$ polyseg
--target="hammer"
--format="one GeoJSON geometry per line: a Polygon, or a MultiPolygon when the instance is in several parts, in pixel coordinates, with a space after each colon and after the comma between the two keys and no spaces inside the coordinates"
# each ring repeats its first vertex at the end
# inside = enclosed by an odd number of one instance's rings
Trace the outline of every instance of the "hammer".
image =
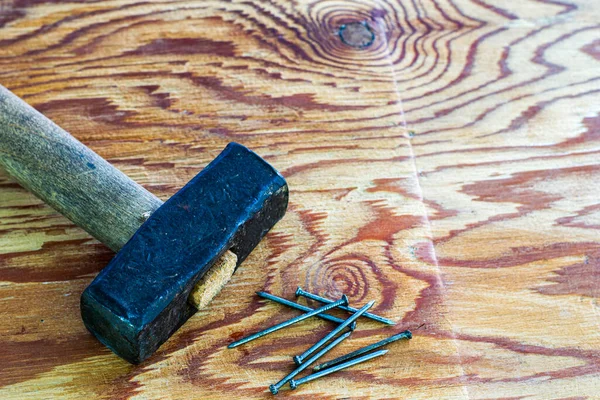
{"type": "Polygon", "coordinates": [[[19,183],[117,253],[81,295],[81,313],[84,324],[92,334],[115,353],[129,362],[137,364],[149,357],[198,309],[204,308],[226,283],[234,272],[264,236],[286,212],[288,201],[288,187],[283,177],[263,159],[240,144],[231,143],[205,168],[173,196],[164,203],[8,90],[0,85],[0,165],[19,183]]]}

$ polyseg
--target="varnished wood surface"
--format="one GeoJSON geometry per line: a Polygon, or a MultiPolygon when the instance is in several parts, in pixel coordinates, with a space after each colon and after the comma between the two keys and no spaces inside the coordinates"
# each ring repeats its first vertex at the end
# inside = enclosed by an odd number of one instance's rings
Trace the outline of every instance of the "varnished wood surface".
{"type": "MultiPolygon", "coordinates": [[[[154,211],[161,207],[163,202],[51,121],[0,84],[0,167],[13,179],[102,243],[116,252],[120,250],[154,211]]],[[[237,256],[228,250],[192,290],[188,300],[198,309],[203,309],[230,279],[237,264],[237,256]]]]}
{"type": "Polygon", "coordinates": [[[30,191],[115,252],[121,249],[150,215],[164,203],[84,145],[4,87],[0,85],[0,167],[22,186],[30,191]]]}
{"type": "Polygon", "coordinates": [[[0,82],[162,199],[169,197],[232,140],[256,150],[282,172],[290,184],[290,210],[206,311],[199,312],[148,362],[134,367],[117,358],[89,336],[79,318],[79,294],[110,258],[112,253],[5,176],[0,177],[0,398],[111,398],[118,399],[269,398],[267,387],[292,369],[291,356],[302,352],[332,326],[318,319],[229,351],[228,342],[297,313],[257,299],[253,292],[260,289],[290,298],[297,286],[335,298],[345,291],[355,306],[376,299],[375,312],[400,321],[392,329],[366,320],[332,357],[405,329],[413,329],[414,340],[390,346],[390,353],[368,364],[278,395],[297,398],[592,399],[600,394],[600,188],[599,140],[600,136],[600,5],[594,0],[530,0],[497,2],[489,0],[337,0],[185,1],[138,2],[112,1],[0,1],[0,82]],[[342,42],[339,27],[366,21],[375,39],[354,26],[342,42]]]}
{"type": "MultiPolygon", "coordinates": [[[[4,87],[0,85],[0,167],[13,179],[102,243],[116,252],[122,248],[145,221],[161,206],[163,202],[109,163],[4,87]]],[[[228,250],[223,257],[206,273],[192,290],[188,299],[198,310],[205,308],[231,278],[237,264],[237,256],[228,250]]]]}

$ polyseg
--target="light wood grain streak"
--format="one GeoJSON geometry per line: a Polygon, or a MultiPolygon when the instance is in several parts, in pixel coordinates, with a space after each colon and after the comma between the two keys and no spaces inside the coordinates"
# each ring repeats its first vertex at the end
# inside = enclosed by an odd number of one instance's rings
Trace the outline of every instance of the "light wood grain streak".
{"type": "Polygon", "coordinates": [[[332,358],[408,328],[414,330],[413,341],[392,345],[388,356],[279,395],[299,398],[528,399],[597,399],[600,376],[600,299],[599,206],[600,74],[599,6],[596,0],[529,0],[502,2],[487,0],[218,0],[129,3],[121,0],[59,4],[41,1],[37,3],[10,2],[0,29],[0,81],[160,198],[171,196],[232,139],[254,149],[284,173],[291,189],[288,213],[204,312],[199,312],[147,364],[129,369],[95,343],[78,321],[77,296],[111,254],[9,181],[0,177],[0,298],[7,312],[0,314],[2,398],[40,397],[87,398],[272,398],[266,388],[291,370],[291,356],[302,352],[332,328],[328,322],[310,321],[233,351],[225,348],[231,341],[298,314],[254,297],[254,291],[263,290],[292,299],[296,285],[334,299],[345,292],[356,307],[376,299],[375,312],[399,322],[392,330],[362,320],[350,339],[330,354],[332,358]],[[366,21],[377,35],[372,46],[360,49],[343,44],[337,33],[342,24],[366,21]]]}

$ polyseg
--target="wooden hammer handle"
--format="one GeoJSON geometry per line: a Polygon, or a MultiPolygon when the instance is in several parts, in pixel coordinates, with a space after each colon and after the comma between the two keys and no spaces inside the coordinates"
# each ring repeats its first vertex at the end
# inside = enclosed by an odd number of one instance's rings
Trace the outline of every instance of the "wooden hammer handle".
{"type": "MultiPolygon", "coordinates": [[[[143,223],[163,202],[26,103],[0,84],[0,164],[17,182],[117,253],[143,223]]],[[[219,269],[221,265],[229,272],[223,276],[215,272],[217,282],[211,282],[208,275],[199,285],[211,285],[210,289],[199,287],[195,289],[216,294],[233,273],[236,257],[232,252],[214,265],[219,269]]],[[[208,303],[205,295],[200,306],[208,303]]]]}
{"type": "Polygon", "coordinates": [[[148,216],[162,205],[162,201],[129,178],[94,152],[4,87],[0,85],[0,165],[20,184],[117,253],[145,221],[144,215],[148,216]]]}

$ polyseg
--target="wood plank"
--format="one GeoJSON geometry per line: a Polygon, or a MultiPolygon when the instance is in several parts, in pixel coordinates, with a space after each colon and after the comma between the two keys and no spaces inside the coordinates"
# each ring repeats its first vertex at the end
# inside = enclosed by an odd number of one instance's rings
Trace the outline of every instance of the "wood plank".
{"type": "MultiPolygon", "coordinates": [[[[591,16],[600,14],[595,2],[511,2],[510,6],[487,2],[470,2],[468,7],[459,7],[461,21],[471,21],[471,26],[448,36],[436,48],[452,47],[447,71],[437,66],[427,77],[438,76],[435,82],[412,78],[418,74],[417,70],[398,82],[408,127],[416,133],[411,140],[440,268],[453,336],[456,340],[470,398],[518,397],[537,398],[597,398],[600,373],[600,345],[598,307],[600,267],[597,260],[598,226],[594,221],[600,194],[596,184],[598,175],[597,143],[600,82],[599,78],[598,27],[591,16]]],[[[447,50],[435,51],[433,41],[423,41],[424,52],[447,56],[447,50]]],[[[447,17],[441,25],[452,25],[447,17]]]]}
{"type": "Polygon", "coordinates": [[[332,326],[317,319],[233,350],[224,348],[232,340],[298,314],[253,296],[259,289],[292,299],[296,286],[335,298],[346,292],[354,306],[376,299],[375,312],[399,321],[392,329],[365,320],[333,357],[405,329],[413,329],[414,340],[391,346],[388,356],[279,395],[304,398],[595,398],[600,376],[598,213],[599,62],[598,19],[600,8],[593,0],[526,0],[501,4],[487,0],[385,1],[301,0],[127,2],[122,0],[60,3],[1,1],[0,5],[0,82],[163,200],[172,195],[233,140],[249,146],[282,171],[290,186],[290,211],[248,259],[207,309],[198,313],[148,361],[131,367],[95,341],[79,320],[78,295],[111,257],[111,252],[0,173],[0,398],[269,398],[267,387],[292,369],[291,356],[302,352],[332,326]],[[340,40],[339,26],[365,21],[375,35],[373,43],[365,48],[366,32],[340,40]]]}

